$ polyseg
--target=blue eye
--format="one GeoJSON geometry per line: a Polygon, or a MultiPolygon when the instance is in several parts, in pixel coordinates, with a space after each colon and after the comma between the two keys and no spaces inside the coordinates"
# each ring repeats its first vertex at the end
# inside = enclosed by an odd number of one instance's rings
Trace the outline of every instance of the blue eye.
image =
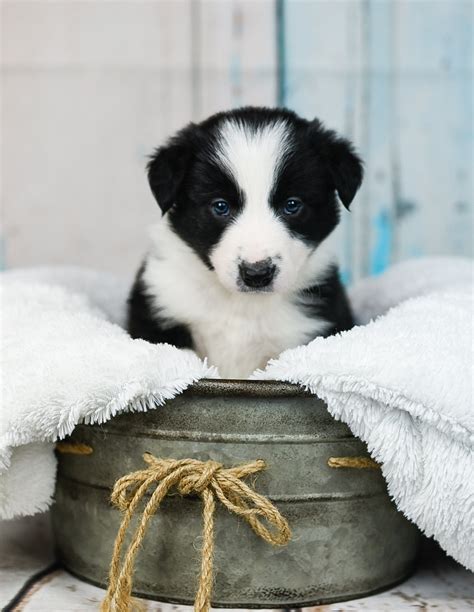
{"type": "Polygon", "coordinates": [[[303,205],[302,201],[298,198],[289,198],[286,202],[283,211],[284,214],[290,216],[297,214],[302,209],[303,205]]]}
{"type": "Polygon", "coordinates": [[[216,200],[212,202],[212,208],[214,213],[219,216],[228,216],[230,212],[230,205],[224,200],[216,200]]]}

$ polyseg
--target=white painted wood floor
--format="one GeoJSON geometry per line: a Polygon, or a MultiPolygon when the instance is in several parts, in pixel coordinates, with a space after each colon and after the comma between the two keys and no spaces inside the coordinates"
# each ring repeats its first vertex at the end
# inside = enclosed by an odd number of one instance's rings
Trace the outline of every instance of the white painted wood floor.
{"type": "MultiPolygon", "coordinates": [[[[420,560],[420,566],[415,575],[404,583],[386,592],[370,597],[305,610],[305,612],[366,610],[377,612],[386,610],[399,611],[411,610],[436,611],[452,610],[463,611],[474,610],[474,575],[447,557],[432,542],[427,542],[420,560]]],[[[49,565],[54,559],[48,517],[43,515],[19,520],[0,522],[0,605],[4,609],[31,576],[49,565]]],[[[63,570],[58,570],[42,579],[15,607],[6,610],[33,612],[77,612],[97,610],[104,594],[103,590],[80,581],[63,570]]],[[[192,608],[145,601],[145,610],[152,612],[191,612],[192,608]]]]}

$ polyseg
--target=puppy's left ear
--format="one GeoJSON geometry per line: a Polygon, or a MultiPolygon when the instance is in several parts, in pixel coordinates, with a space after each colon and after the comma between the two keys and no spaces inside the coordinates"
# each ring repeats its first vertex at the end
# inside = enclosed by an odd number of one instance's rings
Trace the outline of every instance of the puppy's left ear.
{"type": "Polygon", "coordinates": [[[356,194],[363,180],[363,163],[355,151],[353,145],[346,139],[337,135],[334,131],[325,129],[318,120],[314,120],[310,125],[311,141],[316,144],[325,161],[329,175],[341,201],[347,210],[348,209],[356,194]]]}
{"type": "Polygon", "coordinates": [[[172,206],[175,202],[177,194],[185,175],[190,155],[188,146],[177,139],[172,139],[168,144],[155,150],[151,156],[147,167],[149,184],[152,192],[164,215],[172,206]]]}

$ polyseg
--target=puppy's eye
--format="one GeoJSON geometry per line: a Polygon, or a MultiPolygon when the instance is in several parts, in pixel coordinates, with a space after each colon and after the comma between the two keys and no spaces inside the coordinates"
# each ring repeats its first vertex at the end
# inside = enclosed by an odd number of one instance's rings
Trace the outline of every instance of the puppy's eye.
{"type": "Polygon", "coordinates": [[[228,202],[224,200],[220,199],[219,199],[212,201],[211,205],[213,212],[218,216],[228,216],[230,212],[230,206],[228,202]]]}
{"type": "Polygon", "coordinates": [[[303,202],[298,198],[289,198],[286,202],[283,211],[284,215],[293,216],[299,213],[303,207],[303,202]]]}

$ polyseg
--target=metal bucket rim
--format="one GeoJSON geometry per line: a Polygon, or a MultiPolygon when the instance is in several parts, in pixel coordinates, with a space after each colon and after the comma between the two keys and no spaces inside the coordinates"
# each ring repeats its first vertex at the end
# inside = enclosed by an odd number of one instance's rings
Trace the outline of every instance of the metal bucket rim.
{"type": "Polygon", "coordinates": [[[185,393],[192,395],[238,396],[261,398],[276,397],[298,397],[311,394],[306,390],[302,386],[288,382],[277,381],[273,380],[245,379],[214,379],[204,378],[194,383],[188,387],[185,393]]]}

